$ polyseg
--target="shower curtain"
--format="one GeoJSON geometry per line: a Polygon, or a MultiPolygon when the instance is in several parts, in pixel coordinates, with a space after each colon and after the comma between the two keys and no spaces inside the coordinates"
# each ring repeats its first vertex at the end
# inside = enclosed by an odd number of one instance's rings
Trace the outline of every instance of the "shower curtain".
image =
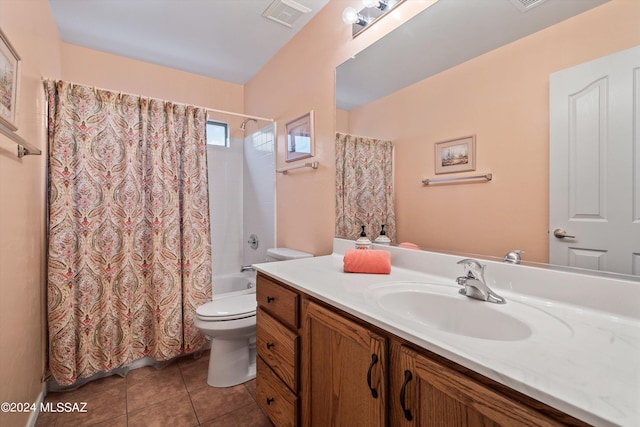
{"type": "Polygon", "coordinates": [[[385,224],[386,235],[395,243],[396,227],[394,205],[393,170],[393,145],[391,141],[370,138],[341,133],[336,133],[336,219],[335,236],[350,239],[356,239],[361,231],[361,226],[365,225],[366,234],[373,240],[380,234],[382,224],[385,224]]]}
{"type": "Polygon", "coordinates": [[[47,81],[49,154],[48,291],[49,371],[59,385],[68,385],[99,372],[112,370],[147,356],[163,361],[201,349],[206,341],[192,323],[196,307],[211,299],[211,258],[205,136],[206,114],[204,109],[57,81],[47,81]]]}

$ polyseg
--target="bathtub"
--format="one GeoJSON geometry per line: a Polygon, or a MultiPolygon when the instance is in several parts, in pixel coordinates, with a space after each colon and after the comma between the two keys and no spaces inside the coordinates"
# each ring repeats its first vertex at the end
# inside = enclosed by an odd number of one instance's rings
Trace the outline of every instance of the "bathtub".
{"type": "Polygon", "coordinates": [[[216,276],[213,276],[212,281],[212,290],[213,298],[225,294],[232,292],[240,292],[242,293],[255,292],[256,280],[256,271],[246,271],[244,272],[234,273],[216,276]]]}

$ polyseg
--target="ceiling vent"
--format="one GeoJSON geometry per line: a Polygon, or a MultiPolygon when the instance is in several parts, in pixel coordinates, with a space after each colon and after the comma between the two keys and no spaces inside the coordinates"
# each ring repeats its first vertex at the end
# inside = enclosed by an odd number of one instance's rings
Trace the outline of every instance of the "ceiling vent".
{"type": "Polygon", "coordinates": [[[292,0],[274,0],[261,15],[291,29],[293,24],[303,14],[311,12],[311,9],[292,0]]]}
{"type": "Polygon", "coordinates": [[[547,1],[548,0],[511,0],[512,3],[522,12],[526,12],[531,9],[547,1]]]}

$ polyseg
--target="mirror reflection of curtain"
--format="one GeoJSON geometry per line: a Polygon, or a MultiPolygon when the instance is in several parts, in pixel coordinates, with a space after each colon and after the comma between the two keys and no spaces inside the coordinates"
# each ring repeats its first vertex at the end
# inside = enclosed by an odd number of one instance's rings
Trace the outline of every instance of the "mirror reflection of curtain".
{"type": "Polygon", "coordinates": [[[193,324],[196,308],[211,299],[211,260],[205,132],[206,114],[204,109],[61,82],[47,81],[49,149],[48,297],[49,371],[58,384],[67,385],[102,371],[109,371],[147,356],[162,361],[202,349],[206,341],[193,324]]]}
{"type": "Polygon", "coordinates": [[[373,241],[380,234],[381,226],[385,223],[385,230],[388,237],[395,243],[396,230],[394,204],[393,169],[393,143],[389,141],[340,133],[336,133],[336,221],[335,236],[349,239],[356,239],[359,235],[363,224],[369,238],[373,241]]]}

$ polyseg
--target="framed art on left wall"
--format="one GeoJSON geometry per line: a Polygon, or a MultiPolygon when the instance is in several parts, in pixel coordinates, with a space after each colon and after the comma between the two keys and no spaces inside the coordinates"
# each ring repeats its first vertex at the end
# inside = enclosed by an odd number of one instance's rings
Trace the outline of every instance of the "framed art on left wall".
{"type": "Polygon", "coordinates": [[[286,162],[290,162],[314,156],[315,149],[314,144],[314,112],[312,109],[310,112],[296,119],[291,121],[286,124],[287,142],[287,147],[286,162]]]}
{"type": "Polygon", "coordinates": [[[13,131],[17,131],[17,104],[20,79],[20,73],[21,59],[0,28],[0,123],[6,127],[13,131]]]}

